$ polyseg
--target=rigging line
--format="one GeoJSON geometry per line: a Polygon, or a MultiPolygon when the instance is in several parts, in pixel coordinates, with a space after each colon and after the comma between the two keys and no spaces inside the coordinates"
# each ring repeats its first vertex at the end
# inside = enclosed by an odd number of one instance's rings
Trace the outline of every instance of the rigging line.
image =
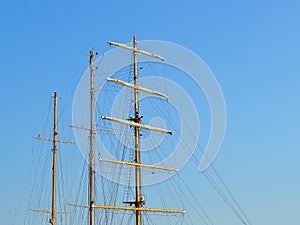
{"type": "MultiPolygon", "coordinates": [[[[19,199],[13,217],[13,224],[15,224],[17,213],[18,212],[20,211],[21,204],[23,201],[23,197],[24,199],[26,189],[30,188],[29,184],[30,176],[31,172],[32,174],[33,167],[33,163],[28,164],[30,165],[29,168],[27,168],[28,171],[25,180],[25,184],[23,186],[20,197],[17,199],[19,199]]],[[[34,147],[34,141],[36,140],[32,140],[32,152],[34,147]]],[[[26,213],[24,222],[25,221],[27,221],[28,213],[26,213]]],[[[30,195],[29,199],[31,199],[32,193],[34,192],[30,191],[30,195]]],[[[28,207],[29,209],[30,205],[28,202],[28,207]]]]}
{"type": "MultiPolygon", "coordinates": [[[[232,199],[236,206],[240,211],[241,212],[238,211],[228,198],[224,192],[221,188],[208,173],[207,171],[204,171],[204,175],[206,173],[208,174],[207,178],[210,178],[209,182],[210,182],[218,193],[222,198],[224,201],[233,212],[234,214],[238,214],[237,217],[240,218],[243,224],[246,224],[245,221],[246,220],[248,224],[251,224],[248,218],[238,203],[236,199],[231,192],[223,179],[220,179],[221,177],[219,173],[218,174],[216,168],[211,165],[211,166],[216,174],[221,183],[229,195],[232,199]],[[234,213],[234,211],[237,212],[235,213],[234,213]],[[214,186],[213,184],[214,182],[214,186]]],[[[194,156],[192,156],[196,162],[197,163],[201,162],[199,160],[195,154],[192,155],[194,156]]],[[[197,144],[197,146],[201,151],[204,154],[203,148],[199,145],[201,144],[197,144]]]]}
{"type": "MultiPolygon", "coordinates": [[[[59,206],[61,210],[62,208],[62,200],[61,200],[63,192],[63,184],[60,184],[61,180],[61,174],[62,170],[61,165],[61,151],[57,151],[58,154],[57,155],[59,163],[57,163],[57,167],[59,167],[59,170],[57,172],[57,195],[56,195],[58,199],[57,203],[57,207],[59,206]]],[[[59,143],[56,150],[61,149],[59,143]]],[[[65,202],[64,199],[63,201],[65,202]]]]}
{"type": "MultiPolygon", "coordinates": [[[[170,179],[169,182],[165,182],[169,190],[169,192],[173,197],[173,199],[176,199],[175,196],[176,195],[180,197],[178,199],[181,201],[181,206],[177,201],[176,204],[177,208],[181,208],[182,205],[183,207],[183,201],[179,192],[175,187],[176,186],[175,182],[173,182],[173,179],[170,179]],[[174,183],[172,184],[174,185],[170,185],[170,183],[174,183]]],[[[166,203],[162,197],[162,194],[159,188],[160,187],[156,187],[158,188],[158,192],[160,193],[160,197],[163,204],[164,208],[168,208],[167,207],[166,203]]],[[[159,156],[158,152],[164,152],[162,151],[154,151],[158,157],[161,162],[162,160],[163,159],[159,156]]],[[[154,145],[152,140],[150,139],[152,145],[154,150],[154,145]]],[[[151,161],[153,162],[152,158],[151,156],[151,161]]],[[[159,146],[158,148],[160,148],[159,146]]],[[[166,158],[165,156],[164,158],[166,158]]],[[[181,189],[180,190],[181,192],[181,189]]]]}
{"type": "Polygon", "coordinates": [[[164,200],[162,192],[158,185],[156,185],[156,188],[160,199],[162,203],[163,208],[167,208],[167,206],[165,200],[164,200]]]}
{"type": "MultiPolygon", "coordinates": [[[[246,220],[248,225],[249,224],[251,224],[249,221],[248,217],[246,216],[244,212],[241,208],[236,199],[235,199],[230,191],[227,186],[223,185],[225,184],[224,180],[221,180],[219,176],[217,175],[218,178],[225,189],[226,191],[232,199],[233,201],[233,203],[231,202],[220,186],[209,174],[207,171],[204,171],[203,173],[209,182],[217,192],[226,204],[236,216],[240,219],[243,224],[246,224],[245,221],[246,220]],[[232,204],[234,203],[236,206],[236,207],[232,204]],[[236,208],[237,206],[238,210],[236,208]],[[238,211],[239,209],[240,211],[240,212],[238,211]]],[[[199,162],[198,158],[197,160],[197,164],[199,162]]]]}
{"type": "MultiPolygon", "coordinates": [[[[75,202],[75,204],[79,204],[77,203],[82,202],[86,199],[86,196],[81,195],[80,197],[80,193],[85,193],[86,190],[81,191],[85,185],[84,185],[86,182],[86,175],[85,177],[86,171],[86,161],[81,162],[83,163],[81,175],[79,182],[77,194],[75,202]]],[[[82,213],[82,219],[84,216],[82,211],[82,213]]],[[[76,206],[75,209],[76,210],[77,210],[76,206]]]]}
{"type": "MultiPolygon", "coordinates": [[[[49,159],[51,158],[49,156],[50,152],[50,148],[46,147],[47,151],[42,154],[42,151],[39,151],[41,156],[43,155],[45,158],[45,160],[43,160],[44,164],[42,165],[39,164],[42,162],[38,161],[37,164],[38,162],[37,168],[44,168],[41,170],[36,169],[36,179],[38,176],[49,177],[50,177],[48,173],[49,172],[48,167],[50,167],[49,159]]],[[[33,187],[35,187],[39,186],[40,187],[38,191],[36,193],[38,198],[37,203],[40,208],[41,200],[47,196],[42,196],[47,194],[47,191],[45,194],[46,187],[45,189],[45,183],[46,183],[44,179],[40,179],[40,182],[37,181],[39,180],[35,180],[35,183],[39,183],[33,187]]],[[[50,199],[50,195],[45,199],[50,199]]],[[[51,185],[47,185],[49,188],[50,190],[51,185]]],[[[50,179],[49,181],[47,180],[50,184],[50,179]]],[[[48,192],[49,195],[51,193],[49,192],[48,192]]],[[[44,145],[43,143],[42,146],[44,145]]],[[[46,145],[48,145],[47,143],[46,145]]]]}
{"type": "MultiPolygon", "coordinates": [[[[111,193],[111,194],[114,198],[114,200],[110,203],[114,204],[116,201],[116,194],[113,193],[113,192],[115,189],[117,194],[116,186],[114,183],[111,183],[110,185],[110,189],[109,193],[111,193]]],[[[116,167],[118,166],[113,165],[112,166],[113,171],[112,174],[116,174],[117,176],[118,177],[114,179],[118,179],[119,182],[120,180],[121,173],[118,171],[122,169],[122,167],[120,168],[116,167]]],[[[122,153],[123,153],[124,156],[124,151],[120,151],[122,153]]],[[[116,147],[116,149],[121,149],[118,147],[116,147]]],[[[124,157],[125,156],[120,157],[123,159],[124,157]]],[[[117,153],[118,155],[120,154],[118,153],[117,153]]],[[[101,164],[101,162],[98,163],[101,164]]]]}
{"type": "MultiPolygon", "coordinates": [[[[243,224],[245,224],[245,221],[241,213],[236,209],[232,203],[228,198],[224,192],[223,192],[221,188],[208,173],[207,171],[204,171],[204,174],[207,179],[209,182],[220,196],[224,201],[229,208],[233,213],[235,215],[240,219],[243,224]]],[[[193,154],[192,157],[197,164],[199,163],[199,160],[195,154],[193,154]]],[[[199,149],[199,144],[198,147],[199,149]]]]}
{"type": "MultiPolygon", "coordinates": [[[[66,99],[67,99],[66,102],[66,104],[61,104],[60,105],[61,110],[60,111],[58,118],[61,118],[63,114],[64,114],[66,109],[67,109],[70,104],[70,103],[74,96],[75,90],[78,88],[76,87],[78,86],[74,85],[70,93],[66,99]],[[63,105],[63,107],[61,106],[63,105]]],[[[63,100],[61,96],[59,96],[59,97],[62,103],[62,99],[63,100]]],[[[58,91],[61,93],[63,93],[63,90],[58,91]]]]}
{"type": "MultiPolygon", "coordinates": [[[[201,214],[199,214],[198,210],[193,205],[192,203],[191,205],[192,207],[200,217],[203,221],[204,223],[205,221],[205,224],[209,224],[214,225],[213,221],[212,220],[204,209],[200,203],[197,198],[196,199],[192,191],[184,180],[180,175],[179,173],[178,175],[179,177],[182,181],[185,187],[188,191],[189,193],[193,198],[204,215],[209,222],[209,223],[206,222],[206,221],[201,214]]],[[[188,200],[189,202],[191,201],[189,200],[188,200]]],[[[187,197],[186,199],[188,199],[187,197]]]]}
{"type": "MultiPolygon", "coordinates": [[[[173,197],[173,199],[177,199],[175,197],[177,193],[177,197],[181,198],[183,196],[179,196],[181,195],[179,194],[177,189],[175,189],[175,185],[171,185],[172,186],[170,187],[170,183],[173,183],[172,182],[172,179],[170,179],[170,182],[166,182],[167,185],[169,190],[170,190],[170,192],[173,197]],[[172,188],[170,188],[173,187],[173,190],[172,189],[172,188]]],[[[177,207],[180,208],[178,203],[177,201],[175,202],[177,207]]],[[[170,218],[167,217],[167,218],[170,222],[170,218]]],[[[184,216],[183,214],[182,217],[184,216]]]]}
{"type": "MultiPolygon", "coordinates": [[[[168,186],[172,185],[170,186],[173,187],[173,193],[174,191],[176,195],[177,194],[179,201],[180,199],[181,207],[177,201],[176,203],[177,207],[180,208],[184,208],[183,200],[182,200],[181,196],[185,195],[181,188],[182,187],[178,185],[176,189],[175,187],[176,187],[175,179],[170,179],[170,184],[168,184],[168,186]]],[[[177,175],[178,174],[174,175],[177,176],[177,175]]],[[[180,181],[179,178],[178,180],[180,181]]],[[[170,189],[171,191],[171,188],[170,189]]]]}
{"type": "Polygon", "coordinates": [[[191,217],[191,216],[186,217],[189,218],[187,219],[191,221],[187,224],[191,225],[190,224],[194,225],[194,223],[191,217]]]}
{"type": "MultiPolygon", "coordinates": [[[[206,216],[210,222],[212,224],[213,224],[211,220],[208,216],[206,212],[205,212],[203,208],[198,201],[197,202],[200,206],[201,209],[206,216]]],[[[202,218],[201,214],[200,217],[202,218]]],[[[205,221],[203,218],[204,222],[205,222],[205,221]]],[[[192,196],[194,196],[193,194],[192,196]]],[[[195,211],[196,211],[196,210],[195,209],[195,211]]]]}
{"type": "MultiPolygon", "coordinates": [[[[207,213],[206,213],[204,209],[198,201],[197,202],[201,210],[207,219],[208,219],[211,224],[213,224],[212,220],[210,218],[207,213]]],[[[201,219],[202,219],[205,224],[208,224],[205,219],[204,219],[202,215],[199,215],[201,219]]],[[[179,194],[177,189],[176,188],[175,193],[179,196],[181,195],[179,194]]],[[[171,190],[170,185],[167,183],[169,190],[171,190]]],[[[192,193],[193,192],[189,189],[191,195],[194,196],[192,193]]],[[[196,208],[193,206],[192,206],[196,212],[197,212],[196,208]]],[[[183,181],[186,187],[188,187],[186,183],[183,181]]],[[[174,181],[171,178],[170,182],[174,181]]],[[[172,185],[173,188],[176,185],[172,185]]],[[[173,192],[169,192],[172,193],[173,195],[173,192]]],[[[186,199],[188,199],[187,197],[186,199]]],[[[193,199],[195,199],[194,197],[193,199]]],[[[177,205],[178,207],[178,204],[177,205]]]]}
{"type": "MultiPolygon", "coordinates": [[[[31,177],[30,175],[30,178],[32,183],[30,187],[28,188],[30,188],[29,192],[30,192],[29,200],[28,202],[27,209],[29,209],[32,204],[33,201],[36,201],[36,199],[33,199],[34,188],[35,188],[37,181],[38,171],[40,170],[36,169],[36,164],[35,162],[37,161],[35,156],[35,152],[33,151],[34,147],[32,149],[32,158],[31,156],[32,161],[31,162],[34,173],[35,174],[31,177]]],[[[42,151],[38,151],[38,162],[41,157],[42,153],[42,151]]],[[[41,142],[38,142],[38,146],[37,149],[40,149],[41,142]]],[[[35,143],[35,140],[32,141],[35,143]]],[[[28,216],[28,213],[27,214],[28,216]]]]}
{"type": "MultiPolygon", "coordinates": [[[[59,119],[63,118],[64,113],[71,101],[71,99],[73,99],[75,91],[77,87],[75,85],[74,87],[71,91],[72,94],[69,94],[68,98],[67,99],[66,103],[62,104],[64,99],[63,99],[60,94],[59,98],[61,103],[59,106],[59,108],[60,108],[58,117],[59,119]]],[[[62,93],[62,91],[59,92],[62,93]]]]}
{"type": "Polygon", "coordinates": [[[217,184],[218,183],[215,183],[208,173],[205,171],[204,173],[208,180],[217,192],[222,198],[229,208],[230,208],[234,215],[235,215],[240,219],[243,224],[246,224],[243,218],[240,214],[228,199],[224,193],[217,184]]]}
{"type": "MultiPolygon", "coordinates": [[[[104,185],[101,185],[102,194],[103,200],[104,205],[106,205],[110,203],[108,202],[107,202],[105,190],[104,185]]],[[[104,179],[101,175],[101,179],[100,177],[101,180],[101,183],[104,184],[104,179]]]]}
{"type": "MultiPolygon", "coordinates": [[[[232,199],[234,203],[235,203],[237,207],[240,211],[241,213],[248,222],[250,224],[251,224],[250,220],[248,218],[245,213],[242,209],[238,203],[236,199],[231,192],[228,187],[225,183],[225,182],[221,177],[219,173],[217,173],[217,171],[213,165],[212,166],[214,171],[217,175],[218,179],[219,179],[226,190],[232,199]]],[[[199,149],[200,149],[203,154],[204,154],[203,148],[198,144],[197,145],[199,149]]],[[[197,162],[198,164],[199,160],[197,157],[197,162]]],[[[193,157],[195,157],[195,154],[193,154],[193,157]]],[[[192,132],[191,135],[192,136],[193,136],[192,132]]],[[[244,223],[244,220],[243,221],[244,223]]]]}
{"type": "Polygon", "coordinates": [[[177,221],[175,225],[177,225],[181,224],[182,225],[183,223],[183,221],[184,217],[183,217],[177,221]]]}
{"type": "MultiPolygon", "coordinates": [[[[203,209],[202,206],[201,208],[203,209]]],[[[201,214],[200,216],[202,217],[201,214]]],[[[154,106],[156,106],[155,104],[154,106]]],[[[193,195],[192,194],[192,196],[193,196],[193,195]]],[[[207,215],[207,214],[206,213],[206,215],[207,215]]],[[[204,219],[204,221],[205,221],[205,220],[204,219]]]]}
{"type": "MultiPolygon", "coordinates": [[[[118,178],[118,182],[113,186],[117,186],[118,187],[114,189],[116,189],[115,193],[114,197],[115,195],[115,198],[113,202],[114,206],[116,203],[117,199],[117,195],[120,185],[119,185],[121,177],[121,172],[120,171],[123,171],[122,170],[122,164],[119,170],[120,170],[118,173],[118,170],[117,172],[118,178]]],[[[121,152],[122,155],[121,160],[124,160],[125,151],[122,151],[121,152]]],[[[117,170],[117,165],[116,167],[115,165],[115,169],[117,170]]],[[[124,150],[124,148],[122,149],[124,150]]]]}
{"type": "MultiPolygon", "coordinates": [[[[151,71],[152,76],[163,76],[163,78],[167,80],[168,79],[166,75],[166,64],[163,62],[151,62],[153,63],[149,63],[149,65],[145,68],[149,67],[150,73],[151,71]],[[163,68],[159,69],[163,71],[161,73],[157,73],[153,67],[157,65],[162,65],[162,67],[163,68]]],[[[160,84],[163,89],[163,86],[165,91],[164,94],[166,94],[168,97],[169,95],[169,94],[167,86],[165,82],[163,82],[160,84]]],[[[167,104],[167,108],[169,109],[169,104],[167,104]]],[[[168,113],[170,112],[168,111],[167,111],[168,113]]]]}
{"type": "MultiPolygon", "coordinates": [[[[231,210],[232,208],[233,207],[235,211],[237,211],[230,202],[226,196],[225,198],[227,199],[225,200],[222,196],[221,196],[225,202],[225,204],[227,200],[227,204],[229,204],[231,205],[231,210]]],[[[204,152],[200,145],[198,144],[197,143],[198,149],[199,147],[202,153],[204,152]]],[[[238,217],[240,218],[244,218],[240,215],[240,213],[238,213],[238,217]]],[[[222,189],[216,184],[220,191],[222,189]]],[[[241,219],[243,223],[245,222],[244,219],[241,219]]],[[[196,157],[197,163],[199,162],[199,161],[196,157]]],[[[195,154],[192,154],[193,157],[195,157],[195,154]]],[[[231,194],[230,195],[234,196],[231,193],[232,192],[228,192],[231,194]]],[[[191,131],[191,136],[193,136],[192,132],[191,131]]],[[[240,208],[238,203],[237,207],[240,208]]],[[[246,213],[242,213],[242,210],[241,212],[242,215],[246,213]]],[[[170,123],[171,127],[173,127],[172,123],[171,125],[170,123]]],[[[223,180],[224,184],[226,183],[223,180]]],[[[246,218],[248,217],[245,217],[246,221],[247,220],[246,218]]],[[[233,202],[237,202],[236,200],[233,202]]],[[[174,134],[176,135],[175,131],[174,134]]],[[[159,109],[158,109],[159,111],[161,110],[159,109]]],[[[219,191],[218,193],[220,194],[219,191]]],[[[223,194],[224,196],[224,193],[223,194]]],[[[228,206],[230,207],[229,205],[228,206]]]]}
{"type": "Polygon", "coordinates": [[[79,193],[81,193],[81,190],[84,185],[84,183],[83,185],[85,176],[84,174],[86,173],[85,167],[86,169],[86,163],[87,162],[83,161],[83,167],[82,165],[81,175],[79,181],[78,191],[75,193],[78,193],[76,197],[76,199],[75,203],[78,204],[79,202],[79,197],[80,199],[79,193]]]}
{"type": "MultiPolygon", "coordinates": [[[[60,163],[59,162],[60,169],[59,171],[61,183],[61,188],[57,187],[62,191],[59,191],[60,203],[61,210],[62,209],[64,209],[65,212],[67,212],[66,207],[66,203],[65,205],[66,199],[66,194],[67,192],[65,190],[65,183],[63,178],[65,177],[64,174],[62,159],[62,152],[60,151],[58,155],[59,155],[59,159],[60,163]]],[[[67,217],[69,217],[65,214],[62,214],[61,217],[61,221],[63,217],[67,222],[67,217]]],[[[61,145],[59,142],[59,149],[61,149],[61,145]]]]}
{"type": "MultiPolygon", "coordinates": [[[[48,108],[46,118],[45,122],[44,120],[44,125],[40,127],[44,127],[43,131],[42,129],[42,134],[45,134],[46,136],[46,131],[51,130],[53,129],[48,129],[49,123],[50,114],[52,111],[52,97],[50,97],[50,100],[48,104],[48,108]]],[[[50,137],[50,133],[48,133],[47,136],[49,135],[50,137]]]]}
{"type": "Polygon", "coordinates": [[[228,187],[225,183],[223,179],[217,171],[215,167],[212,164],[211,166],[212,168],[215,173],[220,181],[221,181],[222,185],[223,185],[230,196],[234,202],[237,206],[240,211],[249,225],[253,224],[251,222],[243,210],[240,206],[236,199],[231,192],[228,187]]]}
{"type": "Polygon", "coordinates": [[[80,77],[83,73],[86,67],[86,64],[85,63],[81,63],[83,64],[79,65],[75,72],[72,73],[71,76],[67,77],[67,78],[66,82],[61,86],[63,87],[58,90],[61,90],[57,92],[62,93],[62,91],[66,89],[69,84],[70,86],[70,83],[74,81],[76,77],[78,80],[78,77],[76,76],[80,75],[80,77]]]}
{"type": "MultiPolygon", "coordinates": [[[[148,69],[153,72],[153,76],[157,76],[157,72],[154,70],[153,66],[162,64],[165,65],[163,62],[157,61],[145,61],[141,62],[138,62],[139,65],[140,63],[139,68],[141,70],[146,70],[148,69]]],[[[145,74],[141,73],[139,74],[143,75],[145,74]]],[[[160,75],[159,73],[158,76],[160,75]]],[[[163,74],[165,74],[164,72],[163,74]]]]}
{"type": "MultiPolygon", "coordinates": [[[[182,196],[184,193],[182,189],[182,183],[179,178],[178,180],[177,183],[178,181],[178,186],[180,191],[179,196],[182,196]]],[[[180,198],[179,197],[181,205],[183,206],[184,205],[183,200],[184,199],[180,198]]],[[[175,175],[178,176],[178,174],[175,175]]]]}

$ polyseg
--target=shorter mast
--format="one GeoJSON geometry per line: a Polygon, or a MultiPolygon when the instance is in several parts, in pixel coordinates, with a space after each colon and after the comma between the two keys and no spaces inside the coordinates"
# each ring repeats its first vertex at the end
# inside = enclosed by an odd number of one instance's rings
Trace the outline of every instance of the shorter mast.
{"type": "Polygon", "coordinates": [[[71,128],[79,129],[89,131],[89,163],[88,180],[89,178],[88,185],[88,206],[83,206],[70,203],[66,204],[77,207],[85,208],[89,209],[89,213],[88,220],[89,225],[95,225],[95,214],[94,210],[95,198],[95,155],[94,145],[95,139],[95,134],[99,132],[111,132],[111,130],[95,129],[94,116],[95,101],[94,78],[94,58],[99,54],[91,50],[89,53],[89,73],[90,77],[89,84],[89,121],[89,126],[87,127],[82,126],[70,125],[71,128]]]}
{"type": "Polygon", "coordinates": [[[57,138],[58,134],[57,125],[57,108],[58,96],[57,92],[54,92],[54,101],[53,108],[54,106],[53,117],[53,139],[44,138],[39,136],[38,137],[34,137],[32,138],[44,141],[52,142],[52,151],[53,155],[52,160],[52,195],[51,208],[51,212],[50,212],[46,210],[31,210],[35,212],[46,213],[51,213],[51,218],[49,221],[51,225],[55,225],[56,221],[56,215],[59,214],[70,214],[73,212],[57,212],[56,209],[56,197],[57,177],[57,151],[58,151],[57,147],[57,143],[71,144],[75,144],[74,142],[59,140],[57,138]]]}

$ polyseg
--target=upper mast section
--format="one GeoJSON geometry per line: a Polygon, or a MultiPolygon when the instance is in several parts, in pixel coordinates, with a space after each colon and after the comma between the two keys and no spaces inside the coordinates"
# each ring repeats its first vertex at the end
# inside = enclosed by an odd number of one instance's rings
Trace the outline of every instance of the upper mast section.
{"type": "Polygon", "coordinates": [[[137,76],[137,72],[136,65],[137,65],[136,58],[136,53],[140,53],[160,60],[162,61],[166,60],[164,58],[156,54],[145,51],[137,48],[135,35],[134,38],[133,47],[123,44],[115,42],[108,41],[108,45],[112,45],[129,50],[133,52],[134,54],[134,70],[135,68],[134,75],[134,84],[128,83],[124,81],[111,78],[106,78],[107,81],[116,83],[130,88],[134,89],[136,93],[139,91],[146,92],[155,95],[159,96],[168,100],[169,98],[167,95],[154,90],[150,90],[150,89],[139,86],[138,87],[137,80],[138,80],[137,76]]]}

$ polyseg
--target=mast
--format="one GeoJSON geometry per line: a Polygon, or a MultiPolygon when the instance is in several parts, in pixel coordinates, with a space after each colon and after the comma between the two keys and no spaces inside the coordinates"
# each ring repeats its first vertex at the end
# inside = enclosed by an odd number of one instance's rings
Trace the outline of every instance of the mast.
{"type": "Polygon", "coordinates": [[[52,162],[52,193],[51,210],[52,211],[43,209],[44,210],[36,209],[31,209],[31,211],[41,213],[51,214],[51,217],[49,221],[51,225],[55,225],[56,223],[56,215],[59,214],[71,214],[74,212],[60,211],[56,211],[56,201],[57,173],[57,154],[58,150],[57,147],[57,143],[70,144],[75,144],[74,142],[68,141],[60,140],[57,138],[58,134],[57,125],[57,108],[58,96],[57,92],[54,92],[54,100],[53,107],[54,105],[53,116],[53,137],[52,139],[41,137],[43,136],[37,135],[39,136],[34,136],[33,138],[38,140],[50,142],[52,143],[52,151],[53,155],[52,162]]]}
{"type": "Polygon", "coordinates": [[[185,210],[162,209],[156,208],[150,208],[144,207],[145,203],[145,200],[141,194],[141,167],[156,169],[160,170],[177,171],[177,168],[169,168],[165,167],[146,164],[141,164],[140,151],[140,129],[145,129],[172,135],[172,131],[144,124],[141,123],[141,118],[139,114],[139,99],[138,93],[139,91],[148,93],[159,96],[168,100],[169,97],[166,95],[157,91],[148,89],[144,87],[138,86],[137,54],[138,53],[164,61],[164,58],[158,55],[137,48],[136,36],[133,37],[133,47],[129,46],[119,43],[109,41],[108,44],[123,48],[133,52],[133,74],[134,82],[133,84],[123,81],[115,79],[109,78],[106,79],[107,81],[116,83],[123,86],[134,89],[134,117],[127,120],[105,116],[101,116],[102,119],[107,120],[114,122],[128,125],[134,127],[135,143],[134,151],[135,155],[135,159],[134,162],[127,162],[118,160],[101,158],[99,160],[101,161],[123,165],[126,165],[135,167],[135,199],[131,201],[122,202],[130,206],[104,205],[94,205],[93,208],[100,209],[122,210],[129,211],[135,211],[135,215],[136,219],[135,225],[141,225],[141,212],[174,213],[185,213],[185,210]]]}
{"type": "Polygon", "coordinates": [[[95,136],[94,125],[94,72],[93,67],[94,57],[94,53],[91,49],[90,54],[90,62],[89,60],[90,68],[90,126],[89,147],[89,225],[93,225],[94,223],[94,208],[93,210],[94,202],[94,182],[95,178],[94,161],[94,140],[95,136]]]}
{"type": "MultiPolygon", "coordinates": [[[[140,167],[136,165],[135,170],[135,189],[136,194],[135,199],[135,204],[136,208],[140,208],[142,202],[140,201],[141,197],[140,198],[141,186],[141,182],[140,167]]],[[[140,156],[139,131],[139,127],[135,126],[135,163],[140,164],[140,156]]],[[[134,103],[135,113],[134,122],[136,123],[140,123],[139,110],[138,94],[138,90],[136,88],[134,91],[134,103]]],[[[137,64],[136,51],[133,51],[133,56],[134,76],[134,85],[138,87],[138,81],[137,64]]],[[[136,225],[140,225],[141,223],[141,212],[138,210],[136,210],[136,225]]],[[[133,41],[133,48],[137,49],[136,37],[134,34],[133,41]]]]}
{"type": "Polygon", "coordinates": [[[53,134],[53,142],[52,140],[53,146],[53,150],[52,148],[53,156],[53,163],[52,172],[53,170],[52,179],[52,206],[50,223],[53,225],[55,225],[56,215],[56,160],[57,146],[56,148],[57,140],[57,134],[58,136],[57,127],[57,92],[54,92],[54,109],[53,134]]]}

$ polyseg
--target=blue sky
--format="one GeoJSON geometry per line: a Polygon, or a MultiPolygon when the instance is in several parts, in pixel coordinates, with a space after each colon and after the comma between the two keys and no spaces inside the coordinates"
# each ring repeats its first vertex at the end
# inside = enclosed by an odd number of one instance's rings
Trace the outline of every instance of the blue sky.
{"type": "Polygon", "coordinates": [[[190,49],[199,55],[213,70],[223,91],[227,108],[227,130],[222,149],[214,165],[222,175],[255,225],[271,224],[278,225],[290,223],[299,224],[300,199],[299,160],[300,93],[299,88],[300,76],[300,29],[300,4],[297,0],[284,1],[161,1],[50,1],[21,1],[13,0],[0,2],[0,21],[1,33],[0,37],[1,113],[1,180],[0,193],[1,197],[0,216],[3,224],[11,224],[14,211],[26,176],[32,143],[31,137],[39,130],[49,103],[49,98],[54,90],[64,90],[70,96],[88,63],[88,51],[93,48],[100,52],[105,50],[105,41],[110,40],[127,43],[135,33],[139,40],[162,40],[177,43],[190,49]]]}

